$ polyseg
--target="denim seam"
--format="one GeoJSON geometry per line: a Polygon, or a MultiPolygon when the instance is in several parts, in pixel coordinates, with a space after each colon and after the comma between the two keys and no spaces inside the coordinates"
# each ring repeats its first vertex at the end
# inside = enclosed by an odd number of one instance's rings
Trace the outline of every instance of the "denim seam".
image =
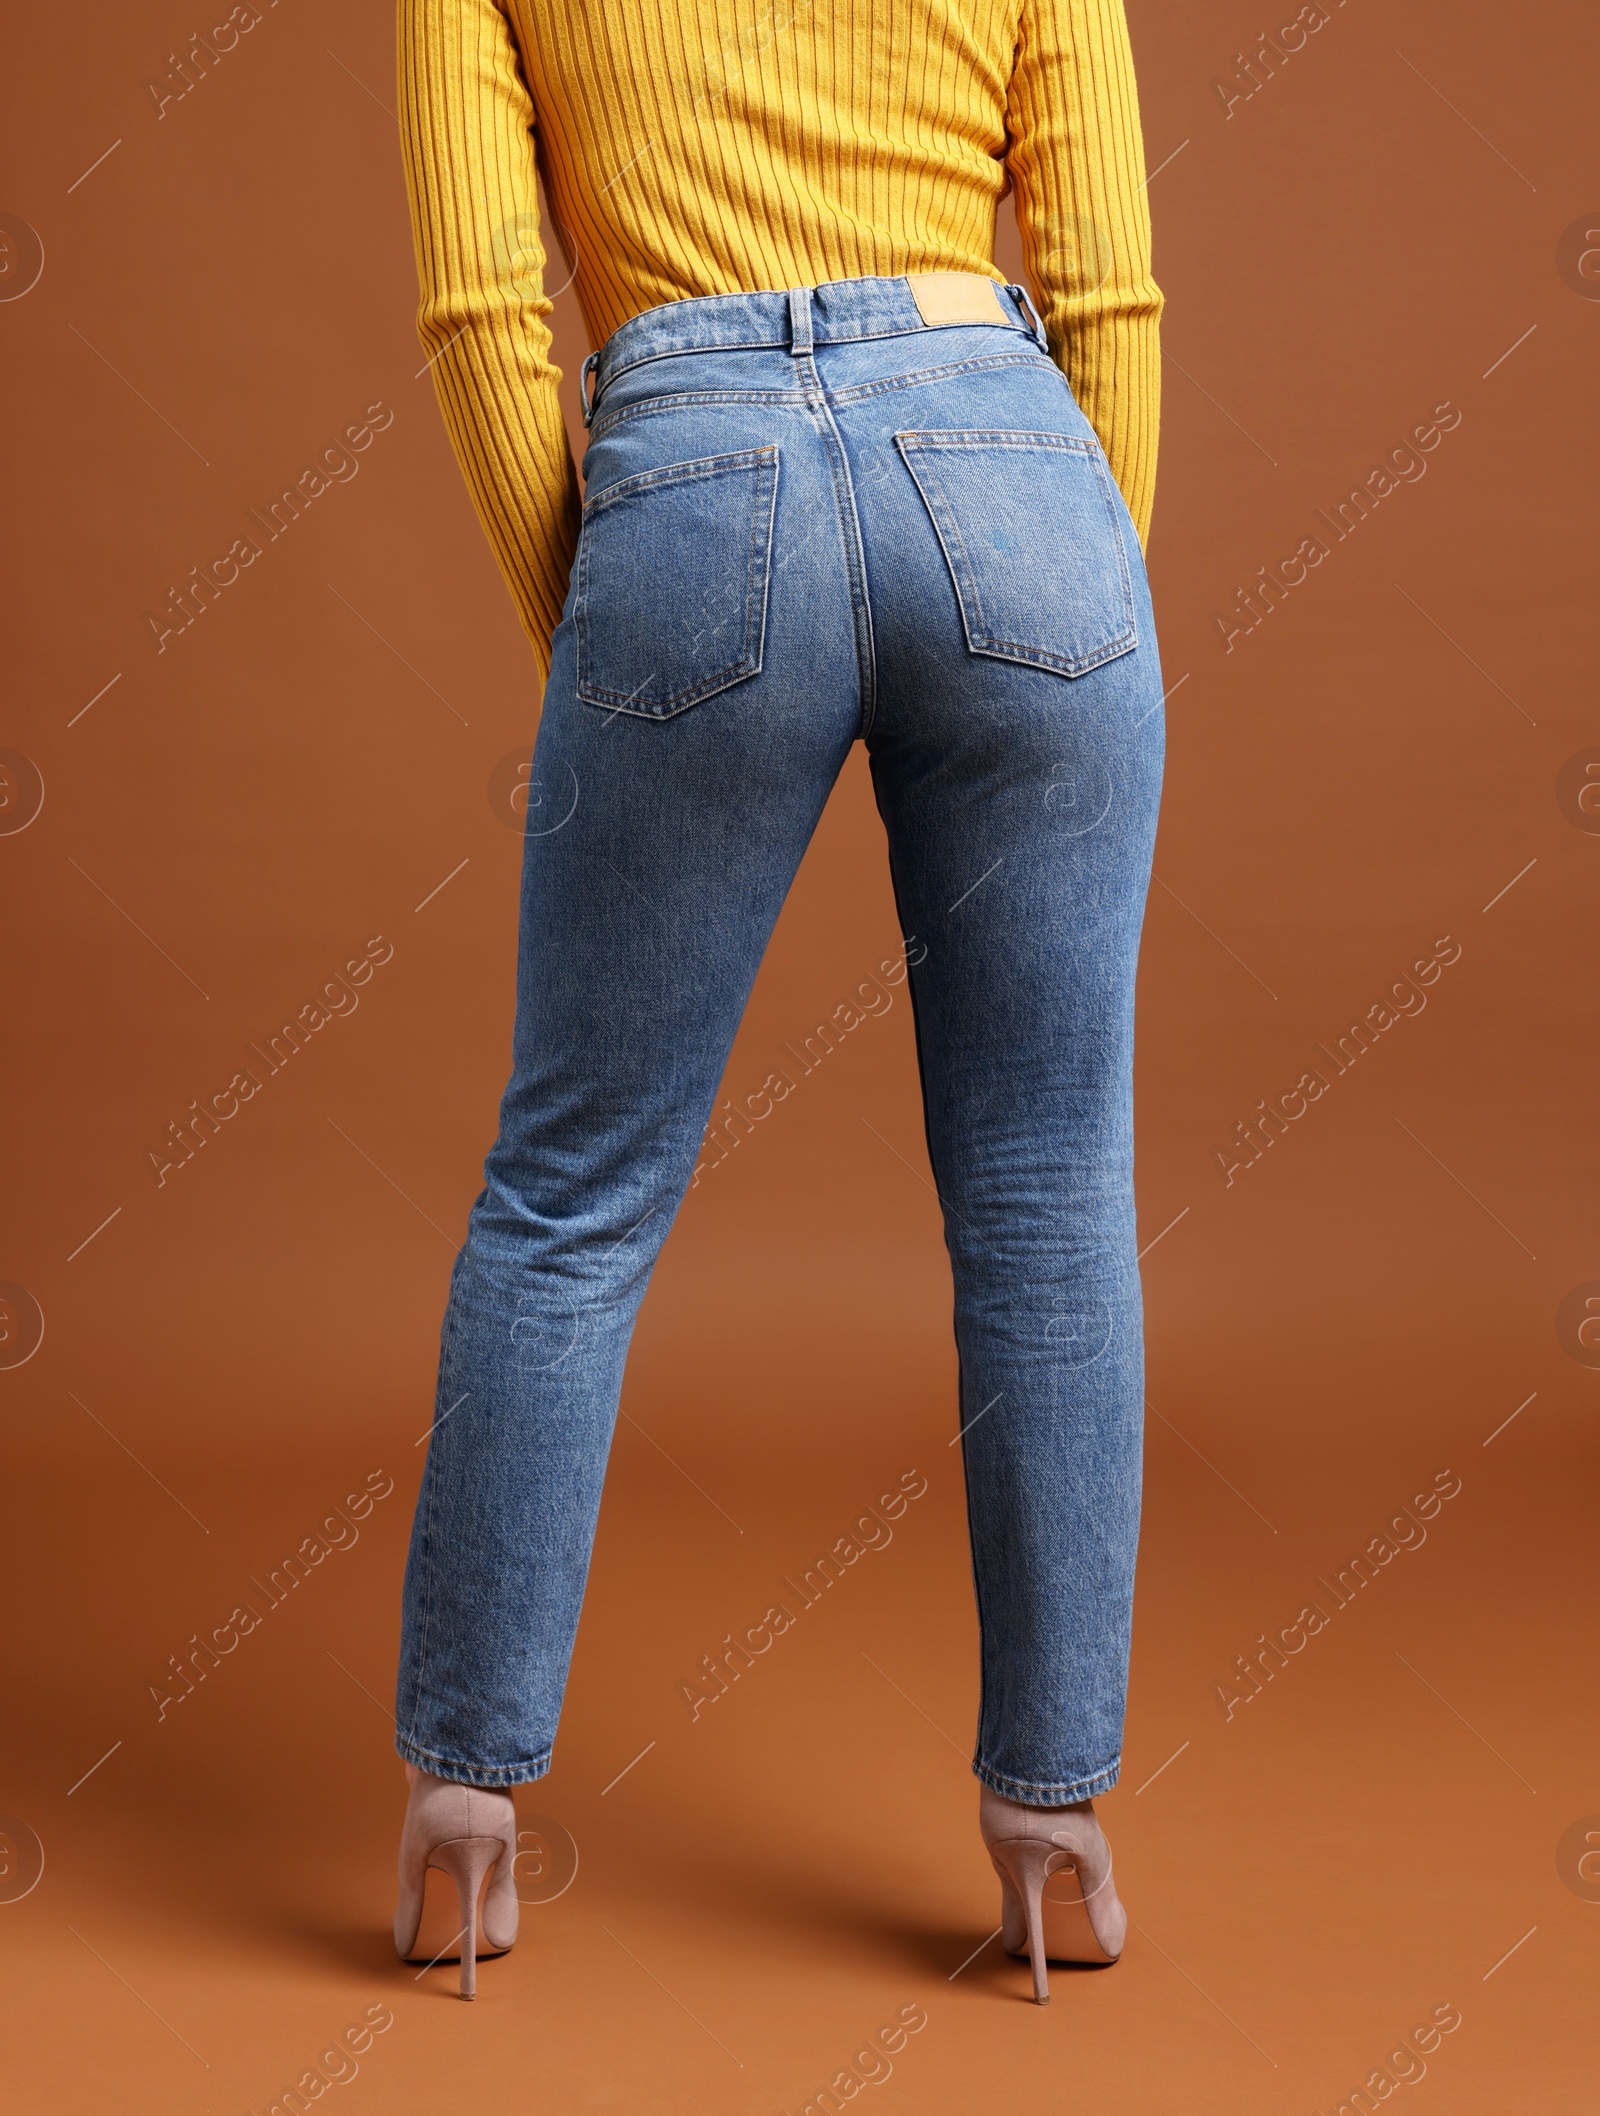
{"type": "MultiPolygon", "coordinates": [[[[934,368],[914,368],[906,375],[894,375],[873,383],[851,383],[827,392],[833,404],[859,404],[877,396],[887,396],[897,389],[915,389],[926,383],[942,383],[954,375],[976,375],[987,368],[1049,368],[1058,381],[1068,381],[1054,362],[1041,353],[974,353],[969,360],[947,360],[934,368]]],[[[786,404],[794,411],[806,411],[806,401],[798,389],[675,389],[665,396],[654,396],[636,404],[624,404],[594,422],[587,435],[592,445],[627,419],[641,419],[642,415],[704,404],[786,404]]],[[[717,351],[741,351],[742,347],[717,347],[717,351]]],[[[1092,442],[1078,442],[1087,449],[1092,442]]]]}
{"type": "Polygon", "coordinates": [[[621,423],[647,414],[691,408],[739,404],[771,404],[803,411],[807,408],[804,394],[797,390],[687,389],[650,397],[635,404],[625,405],[596,421],[590,433],[591,446],[621,423]]]}
{"type": "MultiPolygon", "coordinates": [[[[401,1738],[413,1743],[423,1693],[433,1601],[434,1566],[433,1518],[435,1478],[432,1474],[432,1439],[424,1466],[424,1482],[426,1489],[426,1507],[422,1532],[423,1566],[422,1618],[417,1649],[417,1657],[408,1733],[401,1738]]],[[[447,1308],[447,1316],[454,1312],[447,1308]]]]}
{"type": "MultiPolygon", "coordinates": [[[[622,375],[662,359],[705,353],[775,350],[787,352],[792,349],[786,318],[780,336],[667,346],[605,366],[602,353],[595,370],[596,384],[591,409],[595,409],[604,390],[622,375]]],[[[1019,335],[1037,346],[1037,340],[1031,326],[1008,322],[963,322],[956,324],[932,326],[920,323],[876,331],[814,336],[813,345],[871,343],[894,337],[916,337],[931,329],[964,328],[997,328],[1019,335]]],[[[1048,354],[1039,355],[1049,363],[1048,354]]]]}
{"type": "Polygon", "coordinates": [[[980,1641],[979,1665],[978,1732],[980,1746],[987,1741],[991,1689],[988,1666],[991,1633],[986,1615],[978,1560],[979,1530],[972,1472],[968,1457],[968,1430],[965,1414],[964,1363],[957,1353],[957,1400],[956,1407],[963,1476],[963,1488],[974,1602],[980,1641]]]}
{"type": "MultiPolygon", "coordinates": [[[[400,1737],[404,1740],[406,1759],[422,1767],[435,1764],[445,1765],[448,1771],[470,1770],[499,1774],[487,1782],[495,1786],[507,1782],[503,1774],[507,1772],[529,1772],[534,1779],[546,1775],[551,1765],[554,1748],[546,1748],[539,1756],[524,1763],[485,1766],[467,1765],[454,1758],[429,1750],[408,1737],[400,1737]]],[[[480,1779],[452,1779],[455,1783],[480,1784],[480,1779]]],[[[508,1781],[514,1784],[532,1781],[519,1778],[508,1781]]],[[[445,1770],[429,1775],[446,1776],[445,1770]]]]}
{"type": "Polygon", "coordinates": [[[1043,353],[976,354],[965,360],[911,371],[866,383],[847,385],[829,392],[834,403],[851,403],[972,372],[1009,367],[1045,367],[1059,377],[1061,371],[1043,353]]]}
{"type": "MultiPolygon", "coordinates": [[[[691,407],[743,404],[771,404],[805,411],[807,399],[797,390],[749,389],[686,390],[654,396],[596,418],[588,432],[591,446],[624,422],[647,414],[691,407]]],[[[1066,379],[1054,362],[1039,352],[975,355],[960,362],[949,362],[862,384],[847,385],[827,392],[833,404],[848,404],[972,372],[1014,367],[1045,367],[1062,383],[1066,379]]]]}
{"type": "Polygon", "coordinates": [[[895,436],[896,440],[916,451],[934,453],[968,449],[1009,448],[1029,453],[1038,448],[1052,448],[1089,455],[1097,451],[1098,443],[1086,438],[1025,429],[920,429],[903,431],[895,436]]]}
{"type": "Polygon", "coordinates": [[[1076,657],[1064,657],[1024,643],[989,638],[980,643],[971,643],[973,652],[994,659],[1035,667],[1071,679],[1091,672],[1137,648],[1137,634],[1131,628],[1094,653],[1076,657]]]}
{"type": "Polygon", "coordinates": [[[785,337],[750,341],[740,340],[693,345],[673,345],[642,354],[633,359],[614,363],[601,372],[601,363],[597,363],[595,391],[593,405],[597,409],[601,397],[610,384],[624,375],[659,360],[703,353],[719,353],[746,350],[787,350],[789,340],[785,337]]]}
{"type": "Polygon", "coordinates": [[[864,550],[847,453],[812,354],[797,359],[808,385],[808,409],[823,432],[838,516],[845,543],[846,572],[850,580],[853,626],[856,636],[858,679],[862,694],[858,733],[865,740],[875,718],[876,694],[875,638],[868,593],[864,550]]]}
{"type": "Polygon", "coordinates": [[[776,453],[772,443],[754,448],[692,459],[634,474],[586,495],[584,513],[599,512],[614,498],[667,483],[687,483],[740,469],[761,468],[776,453]]]}
{"type": "MultiPolygon", "coordinates": [[[[778,467],[778,448],[771,445],[638,474],[596,494],[591,505],[597,515],[614,496],[751,469],[756,473],[746,574],[743,644],[740,657],[713,675],[669,694],[658,706],[642,707],[631,702],[637,693],[622,694],[584,677],[581,664],[589,655],[587,602],[590,546],[586,537],[580,537],[579,597],[573,614],[580,664],[575,690],[583,702],[649,720],[665,720],[759,673],[762,662],[778,467]],[[751,625],[758,578],[760,583],[761,621],[753,654],[751,647],[751,625]],[[757,569],[757,547],[763,512],[766,517],[765,560],[757,569]]],[[[584,528],[594,519],[585,503],[584,528]]]]}
{"type": "MultiPolygon", "coordinates": [[[[989,1690],[984,1602],[978,1563],[978,1549],[972,1480],[969,1473],[967,1427],[964,1417],[965,1369],[958,1340],[956,1406],[963,1478],[963,1493],[968,1535],[968,1550],[979,1639],[979,1691],[977,1720],[979,1744],[984,1741],[989,1690]]],[[[906,989],[911,1014],[925,1147],[934,1181],[935,1195],[943,1216],[945,1194],[939,1173],[937,1144],[934,1137],[923,1027],[916,980],[908,966],[906,989]]],[[[890,880],[898,927],[903,937],[910,928],[898,864],[890,853],[890,880]]],[[[875,769],[873,779],[875,804],[893,843],[875,769]]]]}
{"type": "Polygon", "coordinates": [[[1024,1804],[1065,1805],[1072,1801],[1095,1797],[1112,1789],[1120,1777],[1122,1761],[1120,1752],[1109,1764],[1086,1776],[1070,1782],[1039,1782],[1014,1779],[975,1758],[972,1768],[983,1784],[1004,1797],[1050,1794],[1053,1798],[1047,1803],[1032,1802],[1024,1804]]]}

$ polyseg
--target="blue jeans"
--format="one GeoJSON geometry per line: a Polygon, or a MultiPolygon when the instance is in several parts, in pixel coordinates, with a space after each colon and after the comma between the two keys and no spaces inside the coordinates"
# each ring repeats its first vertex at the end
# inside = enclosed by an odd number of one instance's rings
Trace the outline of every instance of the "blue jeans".
{"type": "Polygon", "coordinates": [[[539,725],[525,838],[513,1071],[445,1311],[437,1404],[405,1578],[397,1743],[426,1772],[481,1787],[527,1783],[547,1771],[590,1557],[628,1343],[654,1260],[700,1161],[719,1079],[779,909],[851,744],[866,742],[904,938],[929,1145],[953,1272],[960,1422],[982,1654],[975,1774],[1013,1800],[1051,1806],[1108,1790],[1119,1771],[1141,1483],[1142,1319],[1132,1182],[1131,1076],[1135,973],[1163,757],[1162,687],[1142,551],[1102,453],[1019,288],[998,291],[995,321],[926,324],[905,277],[681,300],[630,319],[598,355],[582,529],[539,725]]]}

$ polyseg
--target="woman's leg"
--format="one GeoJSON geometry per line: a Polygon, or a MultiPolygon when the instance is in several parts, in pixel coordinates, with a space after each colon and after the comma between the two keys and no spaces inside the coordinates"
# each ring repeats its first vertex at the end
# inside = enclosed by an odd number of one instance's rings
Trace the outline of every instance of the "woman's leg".
{"type": "MultiPolygon", "coordinates": [[[[1163,760],[1161,681],[1142,562],[1131,526],[1119,510],[1138,645],[1075,677],[968,650],[944,554],[902,489],[880,520],[880,549],[893,520],[902,588],[880,615],[880,636],[899,648],[896,677],[881,696],[871,751],[904,929],[917,938],[910,977],[930,1149],[953,1267],[963,1449],[983,1662],[975,1772],[991,1790],[1030,1806],[1062,1805],[1107,1791],[1119,1772],[1141,1484],[1142,1334],[1133,1188],[1131,1107],[1134,980],[1163,760]]],[[[1009,446],[999,464],[1010,484],[974,484],[954,502],[969,557],[1011,490],[1017,564],[1071,576],[1102,562],[1112,578],[1116,550],[1037,549],[1027,523],[1053,504],[1050,462],[1009,446]]],[[[989,414],[1002,427],[1040,425],[1036,402],[989,414]]]]}
{"type": "MultiPolygon", "coordinates": [[[[514,1786],[546,1771],[581,1603],[629,1338],[652,1265],[691,1177],[714,1094],[773,922],[858,725],[859,694],[844,568],[825,531],[831,492],[819,449],[785,448],[762,672],[663,718],[600,708],[577,696],[572,611],[558,630],[535,758],[522,894],[514,1068],[444,1315],[437,1404],[406,1574],[396,1730],[400,1753],[430,1775],[480,1786],[514,1786]]],[[[670,488],[645,488],[655,517],[639,563],[671,573],[673,594],[693,601],[697,541],[673,517],[670,488]]],[[[687,429],[661,417],[648,428],[656,457],[669,463],[718,446],[696,417],[687,429]]],[[[641,574],[620,567],[617,579],[588,579],[597,610],[610,598],[629,625],[639,617],[641,574]]],[[[717,636],[716,612],[689,634],[694,655],[717,636]]],[[[726,448],[729,414],[711,409],[702,418],[726,448]]],[[[597,443],[590,465],[591,492],[609,469],[597,443]]]]}

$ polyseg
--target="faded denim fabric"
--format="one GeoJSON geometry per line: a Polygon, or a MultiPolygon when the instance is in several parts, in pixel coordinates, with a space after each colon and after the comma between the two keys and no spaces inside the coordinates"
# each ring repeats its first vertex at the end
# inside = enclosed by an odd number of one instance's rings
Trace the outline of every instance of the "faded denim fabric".
{"type": "Polygon", "coordinates": [[[1008,322],[926,325],[904,277],[676,301],[630,320],[585,367],[595,378],[582,530],[538,731],[525,842],[513,1071],[444,1317],[437,1405],[406,1575],[397,1713],[400,1754],[438,1776],[483,1786],[526,1783],[547,1771],[581,1603],[629,1338],[651,1268],[692,1175],[731,1043],[780,906],[851,744],[867,745],[907,951],[928,1137],[953,1272],[962,1446],[982,1647],[975,1773],[1007,1797],[1044,1806],[1105,1791],[1119,1775],[1141,1479],[1142,1329],[1132,1178],[1131,1076],[1135,970],[1163,764],[1162,686],[1142,552],[1118,489],[1020,288],[998,295],[1008,322]]]}

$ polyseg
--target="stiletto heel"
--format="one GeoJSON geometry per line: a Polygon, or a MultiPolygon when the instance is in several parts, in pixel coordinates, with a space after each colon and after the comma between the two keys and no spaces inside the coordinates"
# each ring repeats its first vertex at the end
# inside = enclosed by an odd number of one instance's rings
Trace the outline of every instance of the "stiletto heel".
{"type": "Polygon", "coordinates": [[[479,1895],[484,1878],[503,1851],[498,1839],[467,1838],[452,1840],[434,1847],[427,1864],[446,1872],[455,1881],[461,1925],[457,1937],[460,1965],[460,1994],[463,1999],[475,1999],[479,1895]]]}
{"type": "Polygon", "coordinates": [[[990,1857],[1002,1882],[1002,1940],[1006,1940],[1005,1925],[1023,1929],[1014,1942],[1006,1941],[1011,1952],[1022,1952],[1023,1936],[1032,1967],[1035,2003],[1049,2003],[1042,1905],[1044,1884],[1060,1857],[1047,1842],[1011,1839],[989,1844],[990,1857]]]}
{"type": "Polygon", "coordinates": [[[395,1945],[402,1958],[427,1963],[460,1960],[460,1996],[475,1998],[477,1957],[507,1952],[517,1938],[518,1910],[512,1867],[516,1852],[515,1810],[509,1793],[438,1780],[409,1766],[411,1789],[401,1841],[399,1868],[400,1891],[394,1922],[395,1945]],[[429,1869],[441,1871],[454,1883],[459,1914],[455,1934],[435,1949],[420,1939],[429,1869]]]}
{"type": "Polygon", "coordinates": [[[1112,1882],[1110,1849],[1089,1801],[1058,1808],[1036,1808],[1013,1802],[982,1788],[979,1825],[1002,1889],[1002,1942],[1008,1952],[1030,1958],[1036,2004],[1049,2003],[1048,1959],[1106,1966],[1119,1959],[1126,1931],[1126,1916],[1112,1882]]]}

